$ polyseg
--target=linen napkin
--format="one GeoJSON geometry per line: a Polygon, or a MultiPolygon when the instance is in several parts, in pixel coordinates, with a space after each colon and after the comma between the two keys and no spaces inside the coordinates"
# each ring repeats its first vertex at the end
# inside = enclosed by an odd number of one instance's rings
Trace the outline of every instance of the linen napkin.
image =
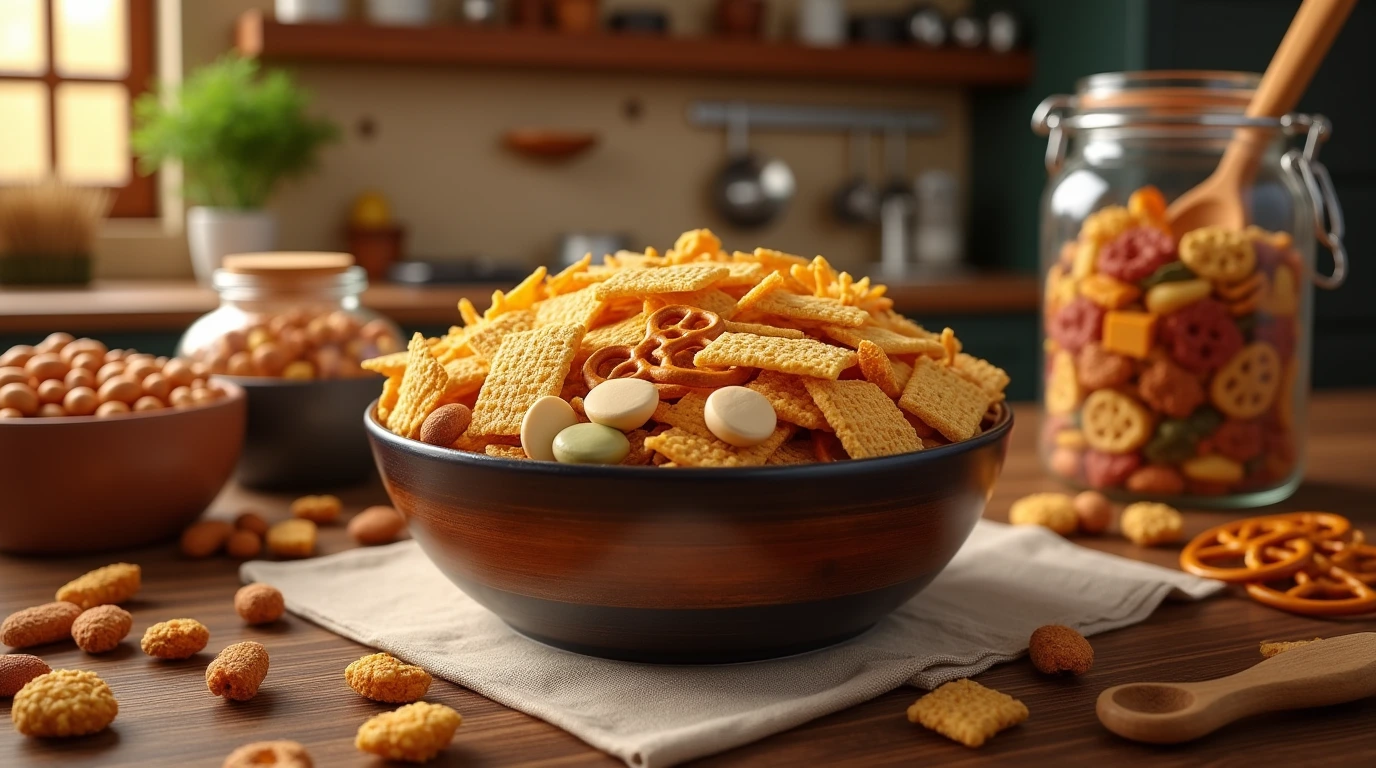
{"type": "Polygon", "coordinates": [[[297,562],[247,562],[240,568],[243,580],[271,582],[284,593],[288,610],[341,635],[387,652],[500,703],[552,723],[636,768],[659,768],[736,747],[876,697],[905,683],[927,688],[974,674],[1024,653],[1030,633],[1041,624],[1062,623],[1090,635],[1142,622],[1167,596],[1198,600],[1223,588],[1221,583],[1079,547],[1043,528],[981,521],[956,557],[928,588],[858,638],[820,651],[772,661],[718,666],[663,666],[604,660],[563,651],[523,638],[449,582],[411,541],[297,562]]]}

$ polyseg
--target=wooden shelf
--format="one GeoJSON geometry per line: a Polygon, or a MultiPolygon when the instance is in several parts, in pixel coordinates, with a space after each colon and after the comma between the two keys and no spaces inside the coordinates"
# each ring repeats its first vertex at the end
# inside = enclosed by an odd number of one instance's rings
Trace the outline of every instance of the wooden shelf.
{"type": "Polygon", "coordinates": [[[1032,70],[1032,57],[1025,52],[998,54],[987,51],[872,46],[820,49],[785,43],[604,34],[574,35],[506,27],[470,27],[451,24],[415,28],[389,27],[355,23],[323,24],[282,24],[274,21],[258,9],[242,14],[236,26],[235,44],[240,53],[272,60],[489,67],[567,71],[729,77],[936,85],[1004,86],[1028,83],[1032,70]]]}
{"type": "MultiPolygon", "coordinates": [[[[60,330],[82,333],[133,331],[179,331],[219,304],[215,293],[190,281],[103,281],[86,288],[0,288],[0,334],[45,334],[60,330]]],[[[910,282],[890,282],[889,293],[899,310],[914,315],[1027,312],[1035,310],[1040,298],[1036,278],[1028,275],[975,273],[970,275],[910,282]]],[[[466,297],[481,308],[486,307],[495,288],[510,288],[510,282],[419,286],[380,284],[367,289],[361,303],[407,326],[458,324],[457,302],[466,297]]]]}

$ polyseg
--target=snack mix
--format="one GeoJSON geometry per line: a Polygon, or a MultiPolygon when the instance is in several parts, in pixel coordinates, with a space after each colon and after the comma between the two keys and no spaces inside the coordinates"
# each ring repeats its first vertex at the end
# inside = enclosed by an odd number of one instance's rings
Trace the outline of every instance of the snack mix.
{"type": "Polygon", "coordinates": [[[54,333],[35,346],[17,345],[0,354],[0,418],[84,416],[110,417],[129,413],[191,407],[219,400],[227,394],[219,384],[207,380],[210,372],[206,366],[179,358],[158,357],[130,350],[108,349],[103,342],[87,338],[75,339],[68,333],[54,333]]]}
{"type": "Polygon", "coordinates": [[[279,313],[256,314],[246,327],[228,330],[200,348],[190,352],[191,358],[214,374],[248,377],[267,377],[297,380],[352,378],[372,375],[359,366],[360,359],[396,352],[401,346],[390,323],[380,320],[365,322],[342,310],[314,313],[298,307],[279,313]]]}
{"type": "Polygon", "coordinates": [[[811,260],[766,249],[728,254],[709,230],[685,232],[669,251],[619,252],[595,266],[590,255],[555,275],[539,269],[509,292],[496,291],[490,307],[480,314],[469,301],[459,304],[464,324],[440,338],[413,337],[406,351],[363,361],[363,368],[386,375],[375,417],[397,435],[449,448],[504,458],[604,464],[717,467],[797,464],[899,454],[971,439],[1000,419],[1008,377],[1000,368],[964,353],[953,332],[931,333],[894,312],[884,287],[833,269],[822,256],[811,260]]]}
{"type": "Polygon", "coordinates": [[[1289,235],[1251,227],[1241,232],[1208,226],[1173,237],[1167,224],[1165,199],[1153,186],[1132,193],[1127,207],[1109,206],[1090,215],[1046,275],[1045,312],[1048,428],[1043,435],[1043,454],[1050,470],[1073,484],[1099,489],[1123,489],[1140,496],[1221,495],[1267,489],[1285,483],[1294,471],[1297,454],[1293,421],[1303,262],[1289,235]]]}

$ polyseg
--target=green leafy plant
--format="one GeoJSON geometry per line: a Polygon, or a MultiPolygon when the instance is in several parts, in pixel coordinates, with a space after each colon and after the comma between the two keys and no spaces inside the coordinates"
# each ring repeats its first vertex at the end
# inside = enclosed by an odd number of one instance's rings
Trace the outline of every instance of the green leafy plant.
{"type": "Polygon", "coordinates": [[[190,202],[201,205],[247,209],[262,207],[279,181],[301,174],[315,166],[320,148],[338,137],[339,131],[331,121],[307,116],[308,95],[282,71],[260,72],[256,60],[228,56],[193,73],[178,90],[174,105],[165,105],[157,94],[144,94],[134,104],[135,130],[130,139],[144,173],[151,173],[170,161],[181,161],[184,172],[184,194],[190,202]]]}

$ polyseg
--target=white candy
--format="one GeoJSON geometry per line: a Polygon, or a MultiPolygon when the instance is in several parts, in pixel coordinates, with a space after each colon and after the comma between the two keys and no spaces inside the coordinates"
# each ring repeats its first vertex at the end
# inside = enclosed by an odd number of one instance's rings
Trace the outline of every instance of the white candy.
{"type": "Polygon", "coordinates": [[[707,399],[704,412],[706,425],[717,438],[736,447],[750,447],[765,441],[773,432],[777,423],[777,416],[769,400],[756,391],[738,386],[729,386],[715,390],[707,399]]]}
{"type": "Polygon", "coordinates": [[[564,429],[579,423],[577,414],[569,404],[558,396],[545,396],[536,401],[528,410],[523,418],[520,432],[521,444],[527,455],[532,459],[548,461],[554,461],[555,457],[552,446],[555,438],[564,429]]]}
{"type": "Polygon", "coordinates": [[[659,401],[658,389],[651,382],[632,378],[608,379],[591,390],[584,400],[584,411],[592,422],[617,429],[624,432],[640,428],[651,418],[659,401]]]}

